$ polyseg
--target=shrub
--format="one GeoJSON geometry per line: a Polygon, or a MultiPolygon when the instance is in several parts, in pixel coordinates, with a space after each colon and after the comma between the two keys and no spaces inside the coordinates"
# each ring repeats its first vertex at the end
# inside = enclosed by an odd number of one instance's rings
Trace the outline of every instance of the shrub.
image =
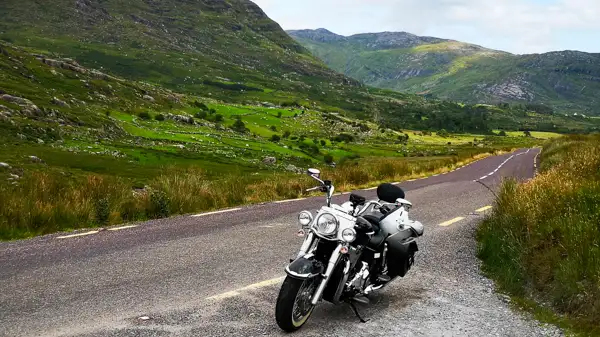
{"type": "Polygon", "coordinates": [[[208,117],[208,113],[205,111],[204,110],[197,112],[194,116],[195,118],[202,119],[206,119],[208,117]]]}
{"type": "Polygon", "coordinates": [[[275,127],[274,125],[270,127],[270,131],[271,130],[275,132],[277,131],[276,125],[275,127]]]}
{"type": "Polygon", "coordinates": [[[158,190],[153,190],[150,194],[150,203],[149,207],[148,212],[149,217],[154,218],[164,218],[168,217],[171,213],[170,212],[170,201],[168,195],[164,191],[158,190]]]}
{"type": "Polygon", "coordinates": [[[437,132],[437,135],[444,138],[449,137],[450,135],[445,129],[441,129],[441,130],[437,132]]]}
{"type": "Polygon", "coordinates": [[[277,114],[277,117],[280,118],[282,117],[282,113],[280,110],[277,114]]]}
{"type": "Polygon", "coordinates": [[[163,114],[159,114],[155,116],[155,120],[158,121],[163,121],[165,120],[165,116],[163,114]]]}
{"type": "Polygon", "coordinates": [[[270,141],[275,142],[279,142],[281,139],[282,138],[278,135],[275,134],[271,136],[270,141]]]}
{"type": "Polygon", "coordinates": [[[327,153],[324,157],[324,159],[325,163],[330,164],[332,164],[334,161],[334,159],[332,155],[328,154],[327,153]]]}
{"type": "Polygon", "coordinates": [[[138,115],[138,117],[144,120],[149,120],[153,117],[147,112],[140,112],[138,115]]]}
{"type": "Polygon", "coordinates": [[[237,118],[233,125],[232,124],[232,129],[237,132],[244,133],[247,131],[245,124],[241,119],[242,118],[237,118]]]}
{"type": "Polygon", "coordinates": [[[291,132],[287,130],[283,133],[282,137],[287,139],[288,138],[290,137],[291,133],[291,132]]]}
{"type": "Polygon", "coordinates": [[[327,144],[325,140],[320,140],[321,147],[322,145],[323,147],[327,145],[325,144],[327,144]]]}
{"type": "Polygon", "coordinates": [[[341,133],[333,138],[332,140],[338,142],[342,142],[349,143],[354,141],[354,137],[352,135],[344,133],[341,133]]]}
{"type": "Polygon", "coordinates": [[[202,110],[208,110],[208,107],[203,103],[196,100],[194,103],[194,106],[201,109],[202,110]]]}
{"type": "Polygon", "coordinates": [[[95,203],[95,218],[98,224],[104,224],[108,223],[110,216],[110,206],[109,199],[105,197],[103,198],[97,199],[95,203]]]}
{"type": "Polygon", "coordinates": [[[223,122],[224,120],[224,116],[220,114],[216,114],[214,117],[214,121],[218,123],[223,122]]]}

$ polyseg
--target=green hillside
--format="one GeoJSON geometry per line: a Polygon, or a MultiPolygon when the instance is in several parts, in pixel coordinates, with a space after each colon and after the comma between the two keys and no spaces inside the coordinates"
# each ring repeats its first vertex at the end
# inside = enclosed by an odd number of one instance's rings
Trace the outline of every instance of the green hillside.
{"type": "Polygon", "coordinates": [[[550,105],[557,113],[596,115],[600,114],[597,94],[600,90],[600,55],[573,51],[568,51],[529,55],[514,55],[462,42],[426,37],[421,37],[406,33],[394,33],[362,34],[346,37],[337,35],[323,29],[314,30],[291,31],[288,33],[332,68],[369,85],[425,95],[462,102],[495,104],[512,102],[550,105]]]}

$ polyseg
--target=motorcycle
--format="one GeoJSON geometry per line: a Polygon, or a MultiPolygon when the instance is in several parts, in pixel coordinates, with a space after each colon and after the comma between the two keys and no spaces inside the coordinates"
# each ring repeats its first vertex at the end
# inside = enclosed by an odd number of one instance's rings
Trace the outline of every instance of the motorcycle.
{"type": "Polygon", "coordinates": [[[418,250],[416,239],[423,235],[424,228],[420,222],[410,220],[408,214],[412,205],[405,197],[405,193],[400,187],[390,184],[382,184],[377,189],[378,200],[368,200],[357,194],[351,194],[349,200],[341,205],[332,204],[332,199],[335,189],[331,181],[321,179],[319,169],[309,169],[307,174],[319,182],[319,186],[306,191],[320,191],[326,194],[326,205],[321,208],[314,217],[310,211],[301,211],[297,217],[301,228],[298,235],[304,238],[300,251],[285,269],[287,275],[282,285],[276,302],[275,315],[278,326],[285,331],[290,332],[300,329],[310,317],[316,305],[323,300],[336,304],[346,303],[350,304],[358,318],[364,322],[354,304],[355,302],[368,303],[367,295],[383,288],[396,278],[405,276],[414,263],[415,254],[418,250]]]}

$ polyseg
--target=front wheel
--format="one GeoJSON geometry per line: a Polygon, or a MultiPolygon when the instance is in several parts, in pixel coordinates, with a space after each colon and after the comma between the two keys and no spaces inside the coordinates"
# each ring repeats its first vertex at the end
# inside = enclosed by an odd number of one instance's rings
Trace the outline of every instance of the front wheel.
{"type": "Polygon", "coordinates": [[[292,332],[301,328],[307,321],[313,312],[314,306],[311,301],[318,284],[315,278],[303,279],[296,279],[288,276],[283,283],[276,304],[276,320],[279,327],[287,332],[292,332]]]}

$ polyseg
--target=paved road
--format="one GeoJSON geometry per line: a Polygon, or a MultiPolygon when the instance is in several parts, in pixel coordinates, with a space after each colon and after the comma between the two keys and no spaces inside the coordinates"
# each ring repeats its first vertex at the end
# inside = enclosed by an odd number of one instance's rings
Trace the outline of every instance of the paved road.
{"type": "MultiPolygon", "coordinates": [[[[296,213],[304,209],[315,210],[323,204],[323,197],[279,203],[271,203],[223,212],[152,221],[114,230],[59,234],[17,242],[0,243],[0,336],[245,336],[282,335],[273,320],[274,303],[286,263],[297,251],[301,242],[296,236],[296,213]]],[[[371,305],[361,307],[362,314],[371,319],[366,325],[359,323],[348,306],[321,305],[298,336],[335,336],[358,335],[381,336],[478,336],[488,335],[528,336],[561,334],[555,328],[542,326],[513,312],[493,291],[492,283],[479,275],[472,232],[493,201],[493,195],[474,179],[480,179],[493,188],[506,176],[529,179],[533,176],[537,149],[522,149],[515,153],[484,159],[451,173],[401,184],[414,204],[411,217],[426,224],[426,233],[421,242],[416,265],[406,278],[398,280],[374,297],[371,305]]],[[[375,197],[374,190],[359,192],[369,198],[375,197]]],[[[337,203],[347,199],[347,195],[336,196],[337,203]]]]}

